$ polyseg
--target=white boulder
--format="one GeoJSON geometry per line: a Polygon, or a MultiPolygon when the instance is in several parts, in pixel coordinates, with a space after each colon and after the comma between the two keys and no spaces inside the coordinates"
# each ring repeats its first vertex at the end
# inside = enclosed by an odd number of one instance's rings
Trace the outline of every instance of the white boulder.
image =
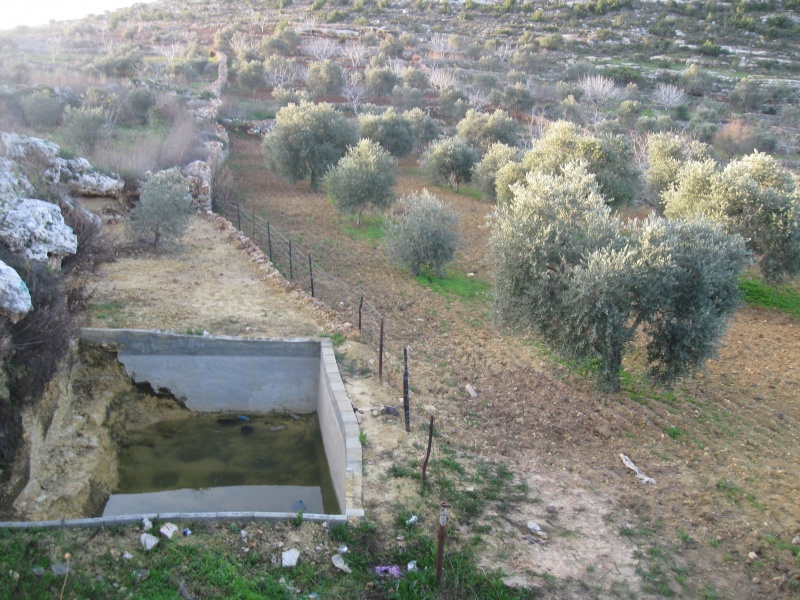
{"type": "Polygon", "coordinates": [[[42,200],[17,198],[6,200],[4,220],[0,221],[0,241],[14,252],[22,252],[29,260],[44,261],[49,260],[60,266],[60,257],[76,253],[78,240],[72,230],[64,221],[60,208],[53,204],[42,200]]]}
{"type": "Polygon", "coordinates": [[[0,156],[0,204],[4,199],[16,197],[30,197],[34,192],[33,188],[24,174],[20,173],[16,165],[12,160],[0,156]]]}
{"type": "Polygon", "coordinates": [[[54,186],[60,181],[60,165],[58,160],[59,148],[55,143],[37,138],[27,136],[9,132],[1,132],[0,137],[0,154],[18,163],[26,163],[36,169],[36,174],[41,174],[44,180],[49,185],[54,186]]]}
{"type": "Polygon", "coordinates": [[[21,279],[16,271],[0,260],[0,315],[9,319],[12,323],[17,321],[30,311],[32,308],[30,293],[25,282],[21,279]]]}
{"type": "Polygon", "coordinates": [[[57,159],[60,169],[60,179],[67,187],[70,194],[78,196],[93,196],[118,198],[122,193],[124,186],[124,181],[119,177],[104,174],[98,171],[84,158],[78,158],[73,160],[57,159]]]}

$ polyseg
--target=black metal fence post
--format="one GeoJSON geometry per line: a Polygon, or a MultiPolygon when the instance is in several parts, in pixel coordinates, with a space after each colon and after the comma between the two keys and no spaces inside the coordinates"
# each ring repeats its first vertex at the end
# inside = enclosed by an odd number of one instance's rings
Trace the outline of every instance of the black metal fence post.
{"type": "Polygon", "coordinates": [[[311,297],[314,298],[315,297],[314,282],[312,263],[312,256],[310,253],[308,256],[309,273],[310,279],[311,293],[311,297]]]}
{"type": "Polygon", "coordinates": [[[267,222],[267,228],[268,246],[268,250],[269,258],[270,262],[274,264],[272,252],[271,231],[270,226],[270,222],[267,222]]]}
{"type": "Polygon", "coordinates": [[[292,244],[290,239],[289,241],[289,255],[290,277],[290,281],[294,282],[293,281],[293,267],[292,248],[292,244]]]}
{"type": "Polygon", "coordinates": [[[404,362],[403,385],[403,396],[404,408],[405,426],[406,432],[410,432],[410,413],[409,390],[408,354],[407,346],[404,350],[404,362]]]}

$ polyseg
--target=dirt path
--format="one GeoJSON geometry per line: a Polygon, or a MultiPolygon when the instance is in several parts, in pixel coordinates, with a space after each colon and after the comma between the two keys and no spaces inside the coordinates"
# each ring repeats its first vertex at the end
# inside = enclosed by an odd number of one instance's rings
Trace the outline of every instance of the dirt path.
{"type": "MultiPolygon", "coordinates": [[[[247,203],[320,258],[324,267],[363,291],[386,316],[390,351],[395,358],[402,347],[409,345],[417,403],[435,406],[443,431],[480,455],[508,462],[525,472],[534,490],[571,510],[577,489],[589,490],[596,518],[585,523],[602,523],[620,547],[667,543],[673,570],[668,583],[678,592],[684,568],[727,598],[791,597],[790,582],[800,578],[800,567],[791,551],[790,540],[800,532],[800,483],[797,454],[800,417],[800,339],[797,319],[760,310],[743,308],[733,320],[717,359],[709,362],[707,372],[668,391],[654,390],[642,382],[636,359],[629,362],[624,395],[601,394],[526,340],[506,336],[491,325],[488,302],[461,302],[444,298],[417,284],[406,273],[387,266],[380,249],[342,232],[343,221],[322,195],[277,180],[264,171],[257,141],[234,137],[232,165],[247,203]],[[622,464],[618,454],[625,453],[660,483],[656,487],[642,486],[622,464]],[[577,481],[562,493],[549,487],[552,482],[577,481]],[[479,394],[472,399],[464,390],[468,382],[479,394]]],[[[467,248],[454,266],[489,280],[486,217],[492,208],[486,202],[436,188],[436,192],[460,212],[467,248]]],[[[592,563],[592,553],[575,557],[568,570],[561,557],[524,548],[513,563],[535,571],[552,570],[574,578],[607,571],[592,563]]],[[[399,193],[424,187],[412,177],[399,177],[399,193]]],[[[603,528],[581,525],[575,536],[593,540],[603,528]]],[[[658,565],[646,554],[638,559],[640,572],[658,565]]],[[[509,554],[507,546],[499,550],[495,558],[509,554]]],[[[537,512],[534,506],[523,519],[537,512]]]]}

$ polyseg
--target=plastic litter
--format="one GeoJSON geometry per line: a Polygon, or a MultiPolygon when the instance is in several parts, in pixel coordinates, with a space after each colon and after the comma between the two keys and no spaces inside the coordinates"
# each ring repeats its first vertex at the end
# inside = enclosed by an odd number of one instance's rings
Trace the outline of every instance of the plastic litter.
{"type": "Polygon", "coordinates": [[[657,483],[655,479],[647,476],[631,461],[631,459],[624,454],[620,454],[620,457],[625,466],[636,473],[637,478],[641,480],[644,483],[648,483],[655,484],[657,483]]]}
{"type": "Polygon", "coordinates": [[[248,421],[249,419],[247,416],[243,415],[239,415],[238,418],[239,420],[244,421],[248,421]]]}
{"type": "Polygon", "coordinates": [[[187,537],[192,535],[192,531],[188,528],[185,528],[183,531],[183,535],[187,537]]]}
{"type": "Polygon", "coordinates": [[[340,570],[348,574],[352,573],[351,569],[347,566],[345,562],[343,557],[339,554],[332,555],[332,562],[335,567],[340,570]]]}
{"type": "Polygon", "coordinates": [[[337,553],[341,554],[345,554],[348,553],[348,547],[345,545],[343,545],[337,548],[337,553]]]}
{"type": "Polygon", "coordinates": [[[378,575],[384,574],[388,574],[395,578],[400,578],[402,574],[400,567],[396,565],[391,565],[389,566],[375,566],[374,570],[378,575]]]}
{"type": "Polygon", "coordinates": [[[399,416],[399,412],[396,408],[391,406],[385,405],[381,411],[384,415],[385,414],[392,416],[399,416]]]}
{"type": "Polygon", "coordinates": [[[413,514],[410,518],[405,521],[406,526],[410,526],[418,522],[418,516],[413,514]]]}
{"type": "Polygon", "coordinates": [[[417,561],[415,560],[416,561],[412,561],[407,564],[407,571],[409,572],[413,572],[418,570],[417,565],[417,561]]]}

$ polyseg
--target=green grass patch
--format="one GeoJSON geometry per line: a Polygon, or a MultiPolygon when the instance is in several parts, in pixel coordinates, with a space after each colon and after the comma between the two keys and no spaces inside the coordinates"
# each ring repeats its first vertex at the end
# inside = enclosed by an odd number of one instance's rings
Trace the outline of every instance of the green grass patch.
{"type": "Polygon", "coordinates": [[[779,285],[772,286],[753,279],[742,279],[739,284],[743,299],[747,304],[764,308],[778,310],[796,316],[800,316],[800,291],[797,286],[779,285]]]}
{"type": "Polygon", "coordinates": [[[419,284],[432,290],[448,299],[457,298],[463,300],[481,300],[487,298],[490,287],[488,283],[476,277],[468,277],[466,273],[448,268],[445,278],[439,278],[429,274],[423,274],[419,275],[414,278],[419,284]]]}
{"type": "Polygon", "coordinates": [[[384,228],[385,218],[380,215],[362,215],[362,223],[360,227],[356,226],[352,216],[346,216],[342,224],[342,228],[347,235],[352,239],[360,240],[369,244],[373,247],[376,247],[382,243],[384,236],[384,228]]]}

